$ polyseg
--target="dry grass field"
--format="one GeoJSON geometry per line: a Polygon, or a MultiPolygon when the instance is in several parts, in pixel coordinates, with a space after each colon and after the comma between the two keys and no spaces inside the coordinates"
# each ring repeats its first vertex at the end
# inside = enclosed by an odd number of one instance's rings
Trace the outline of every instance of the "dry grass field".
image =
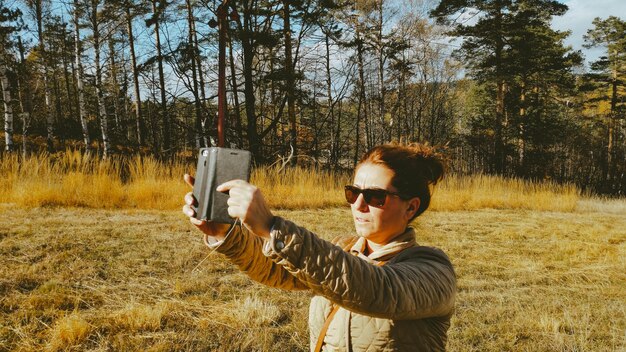
{"type": "MultiPolygon", "coordinates": [[[[307,311],[310,294],[278,291],[253,283],[216,253],[210,253],[180,210],[183,195],[190,190],[182,181],[182,173],[193,173],[193,166],[179,162],[167,164],[145,156],[104,161],[73,151],[52,155],[40,154],[23,161],[9,154],[0,159],[0,351],[308,351],[307,311]]],[[[450,351],[626,351],[626,200],[599,200],[584,195],[573,186],[484,176],[451,176],[435,188],[431,209],[417,220],[418,243],[439,247],[448,253],[457,270],[459,293],[448,346],[450,351]]],[[[349,210],[344,204],[341,187],[350,181],[350,175],[294,168],[284,170],[268,167],[255,169],[251,181],[262,189],[271,206],[283,216],[327,238],[354,232],[349,210]]]]}
{"type": "MultiPolygon", "coordinates": [[[[216,253],[210,253],[202,244],[199,236],[180,211],[65,208],[24,208],[4,203],[0,208],[0,351],[66,350],[73,351],[304,351],[308,349],[307,306],[311,295],[270,289],[250,281],[216,253]]],[[[421,244],[440,247],[448,253],[456,268],[459,286],[457,310],[449,336],[449,351],[625,351],[626,344],[626,202],[583,200],[573,211],[562,212],[515,209],[486,209],[426,212],[416,223],[421,244]]],[[[347,207],[313,210],[281,210],[279,214],[314,231],[324,238],[354,231],[347,207]]]]}

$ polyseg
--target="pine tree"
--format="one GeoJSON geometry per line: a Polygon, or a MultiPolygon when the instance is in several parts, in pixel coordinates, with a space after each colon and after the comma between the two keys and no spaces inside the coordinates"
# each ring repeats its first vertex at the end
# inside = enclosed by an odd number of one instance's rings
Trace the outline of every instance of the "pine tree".
{"type": "Polygon", "coordinates": [[[618,169],[619,162],[617,157],[618,151],[624,154],[626,149],[623,143],[616,143],[616,141],[624,141],[624,122],[626,118],[626,90],[626,21],[614,16],[610,16],[606,19],[595,18],[593,22],[594,28],[590,29],[584,37],[587,47],[603,47],[607,51],[600,59],[591,64],[592,73],[587,75],[588,89],[597,92],[597,97],[590,102],[596,104],[608,103],[609,107],[606,117],[606,147],[603,151],[604,156],[602,164],[603,176],[605,180],[609,180],[614,176],[619,174],[618,169]]]}
{"type": "Polygon", "coordinates": [[[480,126],[474,132],[482,129],[483,138],[491,138],[493,142],[489,149],[491,155],[490,170],[499,174],[509,170],[505,161],[513,158],[513,151],[517,149],[518,161],[522,164],[526,162],[525,154],[529,123],[536,124],[549,115],[545,107],[555,102],[547,98],[557,92],[556,87],[564,88],[573,84],[572,67],[580,63],[581,56],[562,44],[568,34],[552,30],[549,25],[552,17],[564,14],[568,6],[553,0],[496,0],[487,2],[475,0],[443,0],[431,13],[440,23],[450,25],[452,35],[463,37],[464,41],[457,53],[465,62],[471,76],[483,86],[483,92],[496,100],[483,107],[491,113],[474,121],[480,126]],[[479,15],[476,23],[455,22],[455,18],[479,15]],[[532,114],[528,113],[531,100],[533,104],[532,114]],[[534,116],[533,121],[529,120],[530,115],[534,116]],[[530,100],[529,91],[533,96],[530,100]]]}
{"type": "Polygon", "coordinates": [[[567,9],[561,3],[547,2],[540,2],[536,0],[523,0],[516,3],[513,7],[514,11],[511,22],[511,35],[508,40],[510,44],[511,72],[512,81],[509,90],[509,101],[510,131],[512,139],[516,139],[518,175],[528,176],[527,154],[528,140],[535,141],[533,154],[540,157],[535,162],[540,167],[545,167],[542,155],[548,153],[549,146],[559,141],[557,133],[549,133],[549,126],[558,126],[558,115],[551,107],[559,104],[558,96],[571,96],[575,87],[575,77],[571,69],[582,64],[582,55],[563,44],[569,33],[557,31],[551,28],[550,23],[553,16],[563,15],[567,9]]]}
{"type": "Polygon", "coordinates": [[[473,77],[480,82],[493,84],[495,88],[495,112],[493,122],[493,143],[491,149],[491,170],[499,175],[505,171],[505,162],[503,128],[505,117],[505,92],[507,88],[507,81],[510,81],[509,48],[506,39],[510,36],[511,22],[512,0],[496,0],[487,2],[476,0],[442,0],[439,4],[430,14],[437,19],[439,23],[453,25],[453,30],[449,33],[455,36],[464,37],[464,41],[459,52],[473,77]],[[481,14],[475,25],[468,25],[461,22],[457,23],[449,18],[462,14],[476,15],[475,11],[481,14]]]}

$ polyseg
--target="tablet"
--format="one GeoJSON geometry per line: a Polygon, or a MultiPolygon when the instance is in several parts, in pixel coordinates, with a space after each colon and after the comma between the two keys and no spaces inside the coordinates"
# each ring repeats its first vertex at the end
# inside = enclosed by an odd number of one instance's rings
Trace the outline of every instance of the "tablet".
{"type": "Polygon", "coordinates": [[[231,180],[238,179],[249,181],[251,166],[251,154],[249,151],[234,149],[216,147],[200,148],[193,192],[193,194],[197,201],[197,206],[193,208],[196,212],[196,219],[211,221],[221,223],[234,223],[235,219],[230,217],[227,210],[228,208],[227,202],[229,195],[215,190],[218,185],[231,180]]]}

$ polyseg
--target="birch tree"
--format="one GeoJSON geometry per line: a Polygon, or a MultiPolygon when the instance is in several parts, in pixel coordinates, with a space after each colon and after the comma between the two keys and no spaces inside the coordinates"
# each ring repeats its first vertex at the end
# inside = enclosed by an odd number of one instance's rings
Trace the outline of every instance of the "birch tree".
{"type": "Polygon", "coordinates": [[[29,130],[33,113],[32,100],[30,86],[27,82],[27,76],[30,76],[27,66],[25,56],[25,49],[20,36],[18,38],[18,48],[20,61],[18,65],[18,75],[17,79],[19,100],[22,120],[22,154],[25,159],[28,154],[27,136],[29,135],[29,130]]]}
{"type": "MultiPolygon", "coordinates": [[[[4,2],[0,0],[0,88],[2,92],[2,96],[4,113],[5,151],[14,151],[13,137],[14,127],[13,102],[11,91],[11,85],[19,79],[12,70],[12,67],[19,66],[15,64],[15,57],[14,52],[15,44],[14,35],[22,28],[21,19],[21,11],[4,6],[4,2]]],[[[20,48],[21,39],[18,35],[18,48],[20,48]]]]}
{"type": "Polygon", "coordinates": [[[12,102],[11,93],[8,76],[9,72],[8,68],[4,65],[0,63],[0,85],[2,90],[3,96],[4,111],[5,119],[4,123],[5,139],[5,151],[13,151],[13,117],[12,102]]]}
{"type": "Polygon", "coordinates": [[[80,35],[80,27],[81,29],[80,21],[81,11],[78,0],[74,0],[73,3],[74,39],[75,39],[74,54],[76,70],[75,71],[78,100],[78,109],[80,122],[82,130],[83,140],[86,150],[89,151],[91,147],[91,139],[89,133],[87,121],[87,114],[85,106],[84,84],[83,79],[82,50],[82,43],[80,35]]]}
{"type": "Polygon", "coordinates": [[[103,91],[102,74],[101,51],[102,32],[101,31],[103,25],[100,13],[100,0],[90,0],[90,6],[87,13],[89,26],[92,32],[92,42],[94,51],[95,81],[95,85],[98,110],[103,147],[103,158],[107,158],[111,152],[111,144],[109,138],[108,116],[103,91]]]}

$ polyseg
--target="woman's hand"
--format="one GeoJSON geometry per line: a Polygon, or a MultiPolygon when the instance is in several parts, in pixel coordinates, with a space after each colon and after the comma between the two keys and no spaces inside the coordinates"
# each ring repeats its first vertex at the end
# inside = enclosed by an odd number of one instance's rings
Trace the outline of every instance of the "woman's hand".
{"type": "MultiPolygon", "coordinates": [[[[224,224],[212,222],[208,222],[205,220],[199,220],[195,218],[195,212],[191,205],[197,205],[197,201],[191,191],[184,196],[185,204],[182,210],[184,214],[188,216],[191,223],[197,227],[202,232],[218,241],[220,241],[224,239],[230,226],[229,224],[224,224]]],[[[195,180],[191,175],[185,173],[184,178],[185,182],[193,188],[195,180]]]]}
{"type": "Polygon", "coordinates": [[[260,190],[256,187],[242,180],[233,180],[222,184],[217,187],[217,191],[222,192],[229,192],[228,206],[228,212],[231,217],[235,217],[241,219],[242,223],[254,234],[263,238],[269,238],[272,224],[274,217],[269,208],[260,190]]]}

